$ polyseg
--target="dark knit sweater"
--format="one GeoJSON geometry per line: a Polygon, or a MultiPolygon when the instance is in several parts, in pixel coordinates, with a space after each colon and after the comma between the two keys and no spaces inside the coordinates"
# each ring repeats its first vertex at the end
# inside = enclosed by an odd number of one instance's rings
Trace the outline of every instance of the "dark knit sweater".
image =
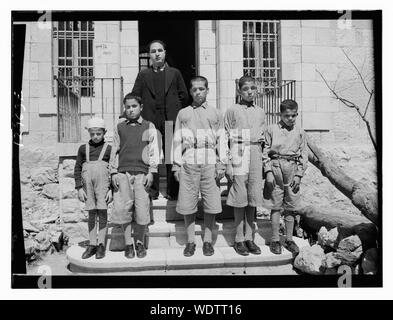
{"type": "MultiPolygon", "coordinates": [[[[83,163],[86,162],[86,144],[84,144],[79,147],[75,166],[74,170],[75,188],[78,189],[82,187],[82,175],[81,177],[82,167],[83,163]]],[[[89,143],[89,161],[97,161],[104,145],[105,141],[103,139],[100,143],[96,144],[91,140],[87,143],[89,143]]],[[[103,161],[105,161],[109,163],[111,151],[111,147],[109,144],[103,157],[103,161]]]]}
{"type": "MultiPolygon", "coordinates": [[[[142,157],[145,147],[149,145],[148,136],[145,132],[149,131],[150,122],[143,119],[141,124],[132,125],[125,120],[117,125],[118,132],[120,139],[120,144],[118,168],[118,172],[123,172],[142,173],[147,174],[149,167],[148,159],[146,156],[145,163],[142,157]]],[[[145,157],[147,154],[145,151],[145,157]]]]}

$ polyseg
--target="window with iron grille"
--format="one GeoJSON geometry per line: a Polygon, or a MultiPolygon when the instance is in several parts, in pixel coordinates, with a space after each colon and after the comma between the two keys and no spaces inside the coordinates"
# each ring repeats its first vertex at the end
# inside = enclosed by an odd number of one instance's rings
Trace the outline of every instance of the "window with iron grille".
{"type": "MultiPolygon", "coordinates": [[[[53,41],[53,75],[63,80],[66,85],[71,87],[83,97],[89,97],[94,96],[94,80],[93,55],[94,23],[91,21],[59,21],[53,23],[52,31],[53,41]]],[[[53,82],[55,86],[56,81],[53,82]]]]}
{"type": "Polygon", "coordinates": [[[250,21],[243,21],[243,71],[244,75],[252,76],[266,88],[275,88],[279,82],[280,78],[279,51],[279,21],[273,20],[266,20],[250,21]]]}

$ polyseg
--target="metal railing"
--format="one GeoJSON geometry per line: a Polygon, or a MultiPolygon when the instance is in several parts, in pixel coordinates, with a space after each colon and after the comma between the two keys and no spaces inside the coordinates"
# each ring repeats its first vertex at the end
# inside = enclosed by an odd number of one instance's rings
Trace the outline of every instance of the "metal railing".
{"type": "Polygon", "coordinates": [[[117,121],[117,116],[121,113],[123,108],[122,104],[123,90],[123,77],[80,77],[76,76],[72,77],[59,77],[55,76],[57,90],[56,94],[57,100],[58,128],[58,142],[81,142],[81,115],[97,116],[112,115],[112,124],[114,128],[117,121]],[[86,80],[93,81],[93,86],[89,90],[93,91],[86,97],[81,94],[86,85],[86,80]],[[84,107],[82,113],[82,99],[84,107]]]}
{"type": "MultiPolygon", "coordinates": [[[[258,91],[256,97],[255,104],[263,108],[266,114],[266,121],[267,125],[274,123],[277,123],[280,119],[280,103],[284,100],[289,99],[296,100],[296,80],[282,80],[277,83],[265,82],[256,80],[258,91]]],[[[236,102],[238,103],[240,100],[240,94],[237,89],[236,90],[236,102]]],[[[236,88],[238,88],[239,86],[239,81],[240,80],[236,79],[236,88]]]]}

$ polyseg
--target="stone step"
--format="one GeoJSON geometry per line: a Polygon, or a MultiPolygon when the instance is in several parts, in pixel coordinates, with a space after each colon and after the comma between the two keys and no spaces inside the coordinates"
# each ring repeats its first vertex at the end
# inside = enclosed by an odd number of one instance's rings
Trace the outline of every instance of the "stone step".
{"type": "MultiPolygon", "coordinates": [[[[189,270],[204,269],[230,268],[233,267],[239,268],[252,267],[281,266],[290,264],[293,259],[292,254],[284,249],[281,255],[276,255],[270,252],[268,245],[261,245],[262,254],[258,255],[241,256],[236,253],[232,247],[226,246],[215,246],[215,251],[214,255],[208,257],[203,255],[202,246],[197,241],[197,247],[194,256],[190,257],[184,257],[183,252],[183,248],[179,242],[178,247],[152,248],[147,250],[147,256],[141,259],[136,257],[133,259],[128,259],[124,257],[124,252],[113,252],[108,250],[104,259],[96,259],[92,257],[88,259],[81,259],[84,247],[77,245],[71,246],[67,251],[67,258],[70,264],[70,268],[71,272],[92,273],[131,272],[153,270],[170,270],[191,269],[189,270]]],[[[299,238],[293,238],[299,247],[308,246],[308,242],[299,238]]]]}

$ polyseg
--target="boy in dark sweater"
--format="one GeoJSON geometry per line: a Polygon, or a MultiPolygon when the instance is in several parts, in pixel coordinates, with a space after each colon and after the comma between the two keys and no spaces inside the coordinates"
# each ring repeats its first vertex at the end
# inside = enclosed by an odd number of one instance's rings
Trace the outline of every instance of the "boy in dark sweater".
{"type": "Polygon", "coordinates": [[[103,140],[106,132],[104,120],[99,118],[93,118],[89,120],[86,128],[89,132],[91,138],[88,143],[84,144],[79,147],[77,158],[74,171],[75,183],[79,200],[86,203],[85,209],[89,212],[88,224],[89,234],[89,244],[82,256],[83,260],[89,258],[95,254],[97,259],[105,257],[105,240],[107,229],[107,205],[112,199],[112,194],[110,188],[109,162],[111,151],[111,146],[103,140]],[[98,247],[97,244],[97,216],[99,225],[98,238],[98,247]]]}
{"type": "Polygon", "coordinates": [[[132,223],[132,216],[129,211],[134,206],[134,215],[136,223],[134,229],[136,254],[138,258],[142,258],[146,256],[146,250],[144,244],[146,225],[150,224],[150,203],[149,190],[153,182],[153,173],[157,173],[157,170],[160,159],[160,154],[157,133],[154,124],[145,120],[141,116],[142,106],[140,97],[128,94],[123,98],[125,118],[116,125],[114,132],[114,138],[110,164],[110,171],[112,178],[112,183],[114,190],[114,205],[112,221],[123,226],[126,247],[125,248],[125,257],[134,259],[135,253],[133,241],[131,235],[132,223]]]}

